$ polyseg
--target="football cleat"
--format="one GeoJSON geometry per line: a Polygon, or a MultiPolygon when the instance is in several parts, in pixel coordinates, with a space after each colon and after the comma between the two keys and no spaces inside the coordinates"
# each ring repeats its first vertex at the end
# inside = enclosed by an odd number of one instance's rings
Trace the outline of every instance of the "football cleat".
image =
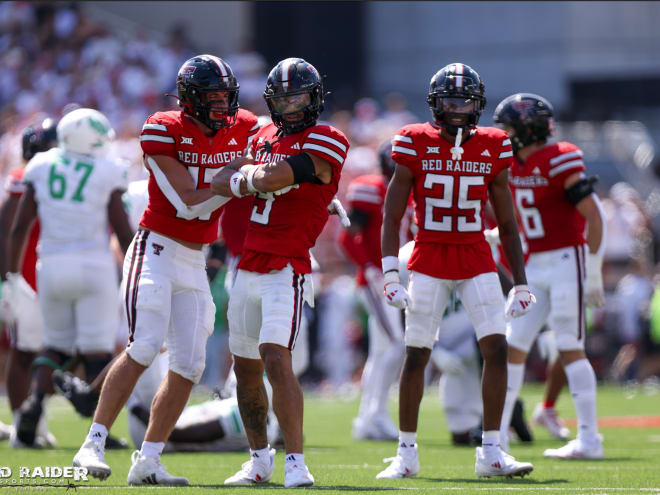
{"type": "Polygon", "coordinates": [[[535,408],[532,415],[532,419],[534,423],[547,429],[551,436],[564,440],[568,439],[570,435],[570,430],[565,426],[554,408],[546,408],[542,403],[538,403],[535,408]]]}
{"type": "Polygon", "coordinates": [[[111,475],[111,468],[106,464],[104,456],[105,455],[104,448],[101,444],[92,440],[86,440],[74,457],[73,462],[73,466],[87,468],[88,474],[103,481],[111,475]]]}
{"type": "Polygon", "coordinates": [[[18,420],[16,426],[16,437],[21,443],[27,446],[34,446],[37,435],[37,429],[43,410],[42,401],[38,399],[35,395],[29,395],[20,408],[18,414],[18,420]]]}
{"type": "Polygon", "coordinates": [[[272,477],[274,468],[274,463],[275,449],[269,449],[269,459],[260,459],[253,452],[251,459],[243,464],[241,470],[234,475],[228,478],[224,482],[225,485],[231,485],[252,484],[269,482],[272,477]]]}
{"type": "Polygon", "coordinates": [[[79,378],[68,372],[64,372],[56,369],[53,373],[53,383],[55,390],[69,400],[79,414],[84,417],[92,417],[98,403],[99,395],[91,387],[91,386],[79,378]]]}
{"type": "Polygon", "coordinates": [[[533,465],[530,463],[517,461],[511,456],[499,449],[499,454],[491,458],[487,458],[483,455],[483,451],[481,447],[476,447],[475,475],[480,478],[489,478],[495,476],[503,476],[509,478],[516,476],[523,477],[533,471],[533,465]]]}
{"type": "Polygon", "coordinates": [[[176,486],[188,486],[189,482],[187,478],[178,476],[173,476],[168,473],[164,465],[162,465],[158,459],[143,456],[137,450],[132,453],[132,464],[127,477],[127,481],[129,485],[153,485],[176,486]]]}
{"type": "Polygon", "coordinates": [[[12,426],[6,424],[1,421],[0,422],[0,441],[3,441],[9,439],[11,435],[12,430],[12,426]]]}
{"type": "Polygon", "coordinates": [[[420,472],[420,467],[416,443],[413,447],[399,448],[395,457],[383,459],[383,462],[390,462],[391,464],[377,475],[375,479],[394,479],[412,477],[416,476],[420,472]]]}
{"type": "Polygon", "coordinates": [[[285,479],[284,488],[305,487],[313,486],[315,480],[305,464],[288,462],[285,466],[285,479]]]}
{"type": "Polygon", "coordinates": [[[588,442],[584,442],[579,439],[572,440],[562,447],[555,449],[546,449],[544,452],[544,457],[560,459],[602,459],[604,456],[604,452],[602,444],[602,436],[598,434],[598,437],[592,441],[588,442]]]}

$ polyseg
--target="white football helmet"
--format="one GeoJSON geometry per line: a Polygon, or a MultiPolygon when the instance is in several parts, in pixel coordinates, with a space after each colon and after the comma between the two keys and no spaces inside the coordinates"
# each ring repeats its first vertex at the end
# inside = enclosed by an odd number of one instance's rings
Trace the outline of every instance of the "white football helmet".
{"type": "Polygon", "coordinates": [[[113,140],[115,136],[115,132],[106,116],[99,111],[89,108],[81,108],[72,111],[61,118],[57,127],[58,146],[63,150],[81,154],[95,156],[101,153],[106,147],[109,142],[113,140]]]}

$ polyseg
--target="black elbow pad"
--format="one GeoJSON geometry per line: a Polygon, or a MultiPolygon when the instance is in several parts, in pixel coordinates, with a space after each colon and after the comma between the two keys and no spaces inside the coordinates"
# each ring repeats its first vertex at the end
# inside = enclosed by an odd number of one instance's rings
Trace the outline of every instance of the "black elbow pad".
{"type": "Polygon", "coordinates": [[[288,157],[286,160],[289,164],[293,172],[294,178],[294,184],[308,183],[323,184],[323,182],[316,176],[314,163],[311,157],[306,153],[301,153],[301,154],[288,157]]]}
{"type": "Polygon", "coordinates": [[[593,184],[595,184],[598,180],[598,176],[594,176],[581,179],[574,184],[564,190],[567,198],[573,205],[577,205],[580,201],[594,192],[593,184]]]}

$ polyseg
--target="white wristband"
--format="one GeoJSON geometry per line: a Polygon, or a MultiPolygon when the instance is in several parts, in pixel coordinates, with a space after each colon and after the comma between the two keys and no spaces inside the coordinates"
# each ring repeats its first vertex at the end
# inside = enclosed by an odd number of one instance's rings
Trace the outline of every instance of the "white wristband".
{"type": "Polygon", "coordinates": [[[384,274],[395,269],[398,273],[399,265],[399,261],[398,257],[394,256],[386,256],[382,258],[382,269],[384,274]]]}
{"type": "Polygon", "coordinates": [[[400,283],[399,273],[398,270],[396,271],[389,271],[384,274],[384,284],[386,285],[390,283],[400,283]]]}
{"type": "Polygon", "coordinates": [[[514,291],[516,292],[525,291],[530,292],[529,289],[528,285],[515,285],[514,287],[514,291]]]}
{"type": "Polygon", "coordinates": [[[244,196],[240,190],[241,183],[246,179],[241,172],[237,170],[230,178],[230,189],[232,193],[235,197],[239,197],[239,198],[244,196]]]}
{"type": "Polygon", "coordinates": [[[261,192],[257,190],[253,184],[253,177],[257,167],[253,167],[248,170],[246,178],[247,178],[247,183],[248,191],[252,193],[261,192]]]}

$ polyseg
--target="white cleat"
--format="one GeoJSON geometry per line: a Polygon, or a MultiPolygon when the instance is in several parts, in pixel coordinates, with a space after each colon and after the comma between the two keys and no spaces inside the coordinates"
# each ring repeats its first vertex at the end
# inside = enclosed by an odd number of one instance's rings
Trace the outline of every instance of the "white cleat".
{"type": "Polygon", "coordinates": [[[305,464],[295,463],[294,464],[288,463],[291,465],[285,466],[285,479],[284,486],[285,488],[306,487],[313,486],[315,480],[313,476],[309,471],[305,464]]]}
{"type": "Polygon", "coordinates": [[[189,486],[189,481],[186,477],[173,476],[168,473],[164,465],[162,465],[158,459],[143,456],[137,450],[132,453],[132,464],[127,477],[127,481],[129,485],[153,485],[176,486],[189,486]]]}
{"type": "Polygon", "coordinates": [[[9,439],[13,428],[12,427],[11,425],[8,425],[0,421],[0,441],[3,441],[9,439]]]}
{"type": "Polygon", "coordinates": [[[376,427],[380,433],[382,440],[386,440],[397,441],[398,439],[399,431],[392,421],[389,416],[385,413],[386,414],[378,415],[374,416],[371,421],[372,425],[376,427]]]}
{"type": "Polygon", "coordinates": [[[538,403],[535,408],[532,415],[532,419],[534,423],[547,429],[551,436],[564,440],[567,440],[570,436],[570,430],[565,426],[554,408],[546,408],[542,403],[538,403]]]}
{"type": "Polygon", "coordinates": [[[92,440],[86,440],[74,457],[73,462],[73,466],[87,468],[88,474],[103,481],[111,475],[111,468],[106,464],[104,456],[105,455],[104,448],[102,445],[92,440]]]}
{"type": "Polygon", "coordinates": [[[396,479],[412,477],[416,476],[420,470],[420,466],[417,451],[417,446],[416,443],[414,447],[407,447],[404,449],[399,449],[395,457],[383,459],[383,462],[391,462],[391,464],[377,475],[375,479],[396,479]],[[401,450],[412,451],[411,453],[402,453],[401,450]]]}
{"type": "Polygon", "coordinates": [[[604,452],[602,444],[602,436],[598,434],[598,437],[592,441],[588,442],[584,442],[579,439],[572,440],[562,447],[555,449],[546,449],[544,452],[544,457],[560,459],[602,459],[604,456],[604,452]]]}
{"type": "Polygon", "coordinates": [[[237,485],[263,483],[268,482],[272,478],[274,467],[274,458],[276,451],[275,449],[270,449],[268,459],[259,459],[253,452],[251,459],[243,464],[241,470],[234,475],[228,478],[224,482],[225,485],[237,485]]]}
{"type": "Polygon", "coordinates": [[[510,455],[500,450],[500,454],[492,458],[486,459],[484,455],[481,447],[476,447],[475,475],[480,478],[489,478],[495,476],[502,476],[510,478],[517,476],[523,477],[533,471],[533,465],[530,463],[517,461],[510,455]]]}

